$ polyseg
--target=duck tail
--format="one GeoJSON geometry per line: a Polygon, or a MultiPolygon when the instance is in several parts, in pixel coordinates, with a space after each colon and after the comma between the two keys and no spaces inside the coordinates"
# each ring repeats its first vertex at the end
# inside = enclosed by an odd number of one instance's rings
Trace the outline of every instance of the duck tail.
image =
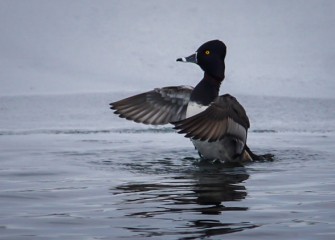
{"type": "Polygon", "coordinates": [[[245,152],[244,150],[245,154],[247,154],[252,160],[253,161],[273,161],[274,159],[274,155],[272,154],[268,154],[258,155],[252,152],[248,146],[246,144],[245,146],[245,152]]]}

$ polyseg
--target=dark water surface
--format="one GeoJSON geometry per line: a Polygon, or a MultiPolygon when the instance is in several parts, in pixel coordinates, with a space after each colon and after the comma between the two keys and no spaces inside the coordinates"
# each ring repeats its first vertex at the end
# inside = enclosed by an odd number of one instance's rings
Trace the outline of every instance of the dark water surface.
{"type": "Polygon", "coordinates": [[[258,162],[242,166],[228,166],[200,161],[191,143],[168,127],[153,127],[135,124],[115,117],[108,109],[108,102],[125,96],[123,94],[82,94],[84,95],[0,97],[0,239],[212,239],[335,239],[335,100],[303,99],[242,96],[238,98],[246,108],[252,124],[249,135],[249,146],[258,153],[272,153],[276,156],[273,162],[258,162]]]}

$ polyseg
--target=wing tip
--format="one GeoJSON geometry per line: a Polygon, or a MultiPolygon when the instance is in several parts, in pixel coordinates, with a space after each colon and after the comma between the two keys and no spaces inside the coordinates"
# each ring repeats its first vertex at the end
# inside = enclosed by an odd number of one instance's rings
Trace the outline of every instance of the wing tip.
{"type": "Polygon", "coordinates": [[[113,103],[109,103],[109,105],[110,109],[115,110],[116,110],[116,102],[111,102],[113,103]]]}

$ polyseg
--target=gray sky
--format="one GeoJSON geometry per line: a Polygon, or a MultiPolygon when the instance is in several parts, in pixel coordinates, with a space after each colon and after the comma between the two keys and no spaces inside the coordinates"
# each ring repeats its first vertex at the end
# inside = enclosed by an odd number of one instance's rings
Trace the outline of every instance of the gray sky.
{"type": "Polygon", "coordinates": [[[153,88],[174,85],[194,85],[203,77],[199,67],[175,62],[176,58],[188,55],[197,49],[203,42],[214,39],[222,39],[229,49],[226,60],[226,78],[221,93],[289,96],[334,97],[335,83],[335,27],[335,0],[279,0],[275,1],[259,0],[216,0],[202,1],[188,0],[184,1],[172,0],[161,1],[151,0],[142,1],[132,0],[107,1],[63,0],[52,1],[36,0],[0,0],[0,95],[66,93],[101,91],[145,91],[153,88]]]}

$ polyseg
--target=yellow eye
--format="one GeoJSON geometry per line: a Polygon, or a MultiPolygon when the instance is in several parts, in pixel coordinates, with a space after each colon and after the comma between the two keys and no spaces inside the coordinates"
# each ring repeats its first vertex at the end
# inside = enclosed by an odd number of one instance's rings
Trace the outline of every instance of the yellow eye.
{"type": "Polygon", "coordinates": [[[211,53],[209,52],[211,51],[207,50],[205,52],[206,55],[209,55],[211,53]]]}

